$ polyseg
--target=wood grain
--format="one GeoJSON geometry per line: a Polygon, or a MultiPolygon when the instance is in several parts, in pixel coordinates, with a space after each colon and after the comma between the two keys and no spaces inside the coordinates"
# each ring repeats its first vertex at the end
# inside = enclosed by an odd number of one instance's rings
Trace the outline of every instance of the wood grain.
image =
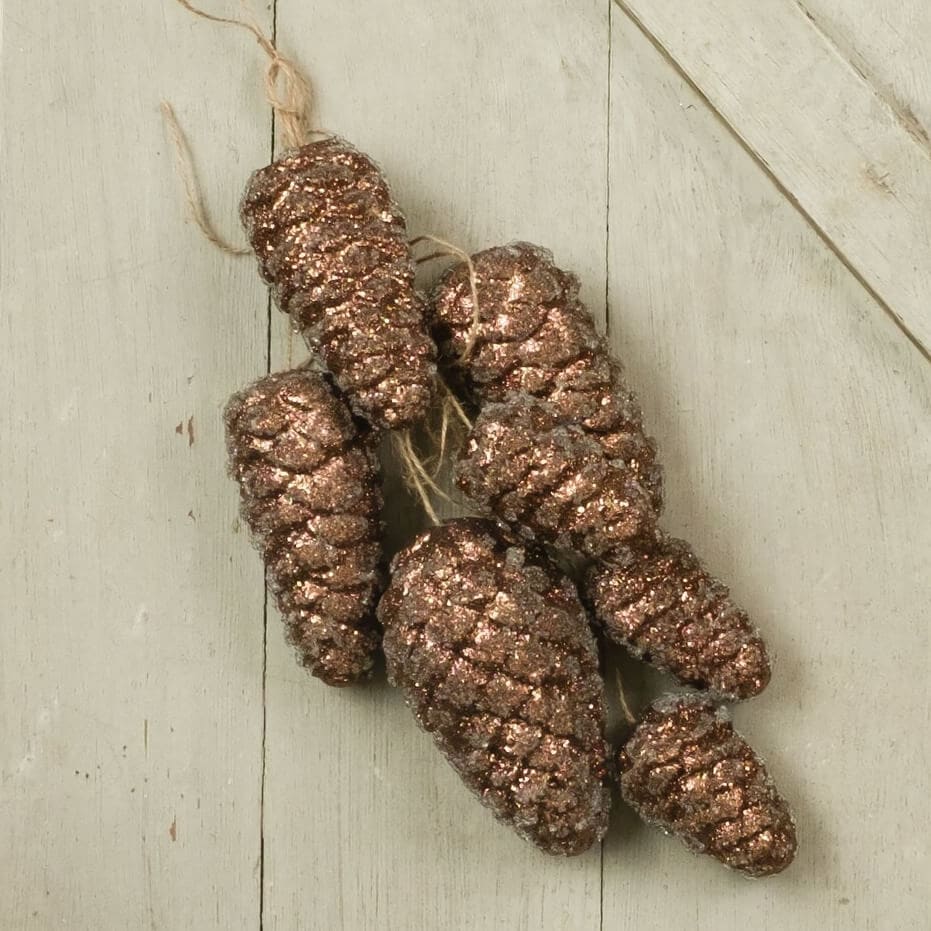
{"type": "Polygon", "coordinates": [[[931,6],[924,0],[898,0],[893,4],[851,3],[847,0],[797,0],[799,6],[836,52],[857,74],[873,88],[877,96],[894,114],[906,131],[931,155],[931,59],[926,52],[931,36],[931,6]]]}
{"type": "MultiPolygon", "coordinates": [[[[931,212],[928,207],[931,173],[929,150],[902,123],[901,114],[842,56],[796,0],[775,0],[750,6],[740,0],[698,0],[685,6],[673,0],[617,0],[690,79],[847,265],[927,355],[931,346],[931,264],[931,212]]],[[[922,45],[931,44],[931,21],[917,24],[922,45]]]]}
{"type": "MultiPolygon", "coordinates": [[[[497,825],[465,790],[386,682],[339,692],[308,678],[285,646],[279,619],[265,609],[261,564],[237,518],[237,489],[226,477],[220,409],[230,393],[289,358],[286,330],[251,262],[219,255],[183,217],[183,199],[159,117],[159,98],[171,100],[190,138],[205,196],[220,229],[238,238],[237,203],[249,173],[269,160],[274,129],[261,92],[262,53],[245,33],[195,20],[173,3],[42,4],[5,0],[0,55],[3,173],[0,195],[0,460],[5,492],[0,498],[0,896],[4,928],[600,929],[668,927],[862,929],[922,928],[927,798],[927,636],[931,382],[927,365],[891,318],[927,342],[931,176],[926,146],[928,15],[917,0],[897,4],[623,0],[656,45],[610,0],[276,2],[258,18],[308,70],[318,92],[318,125],[341,132],[382,163],[415,233],[435,233],[470,250],[522,237],[545,244],[583,280],[583,297],[607,329],[641,396],[669,474],[668,528],[689,537],[765,630],[777,658],[772,686],[734,715],[798,810],[801,860],[779,879],[749,884],[641,824],[618,804],[606,848],[571,861],[549,860],[497,825]]],[[[395,476],[389,477],[387,514],[396,548],[422,520],[395,476]]],[[[670,683],[613,653],[635,703],[670,683]]],[[[213,0],[210,12],[234,14],[236,4],[213,0]]]]}
{"type": "MultiPolygon", "coordinates": [[[[921,614],[930,594],[927,575],[931,389],[928,366],[683,80],[627,18],[615,15],[613,39],[610,293],[611,339],[638,386],[667,471],[667,526],[690,540],[755,618],[775,655],[773,680],[763,695],[734,709],[736,724],[766,760],[778,784],[796,808],[800,855],[788,872],[766,882],[748,882],[626,815],[615,819],[605,848],[604,927],[821,928],[921,928],[924,844],[914,820],[926,820],[927,629],[921,614]]],[[[652,676],[639,699],[664,687],[652,676]]]]}
{"type": "Polygon", "coordinates": [[[171,4],[45,4],[8,0],[5,5],[2,54],[3,174],[0,214],[3,296],[0,445],[5,492],[0,500],[3,651],[0,655],[0,883],[4,928],[257,928],[259,915],[262,635],[262,571],[238,525],[234,489],[225,477],[220,407],[231,390],[264,368],[265,297],[251,266],[218,256],[183,219],[182,197],[158,112],[161,96],[174,100],[197,153],[205,190],[218,218],[231,218],[248,168],[268,156],[269,121],[257,82],[252,47],[224,42],[171,4]]]}

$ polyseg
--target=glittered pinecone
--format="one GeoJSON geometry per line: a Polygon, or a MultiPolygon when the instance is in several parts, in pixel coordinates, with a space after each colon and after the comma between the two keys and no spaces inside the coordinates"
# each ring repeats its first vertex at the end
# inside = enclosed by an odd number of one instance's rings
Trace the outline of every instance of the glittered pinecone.
{"type": "Polygon", "coordinates": [[[243,199],[240,213],[265,279],[272,286],[276,302],[323,360],[357,412],[379,427],[399,428],[422,419],[434,391],[435,348],[425,326],[423,301],[413,288],[414,269],[403,216],[376,164],[342,139],[334,137],[302,146],[253,174],[243,199]]]}
{"type": "Polygon", "coordinates": [[[380,641],[373,608],[381,586],[380,509],[379,469],[370,438],[360,434],[345,403],[335,395],[324,377],[306,368],[265,377],[231,398],[225,413],[231,474],[240,484],[243,514],[259,544],[278,606],[304,667],[330,685],[347,685],[370,673],[380,641]]]}
{"type": "Polygon", "coordinates": [[[770,667],[765,645],[745,613],[732,602],[727,586],[706,571],[687,543],[658,532],[613,558],[612,565],[597,565],[590,570],[585,593],[596,618],[607,636],[639,657],[686,683],[730,699],[744,699],[760,693],[770,681],[770,667]]]}
{"type": "Polygon", "coordinates": [[[728,866],[756,877],[779,873],[791,863],[796,851],[795,824],[786,802],[778,794],[758,756],[734,730],[723,712],[704,697],[693,695],[661,698],[648,710],[617,756],[622,797],[644,818],[681,837],[694,850],[709,854],[728,866]]]}
{"type": "Polygon", "coordinates": [[[527,552],[492,521],[461,518],[422,534],[393,560],[391,581],[379,607],[389,678],[403,690],[417,717],[467,784],[498,817],[547,853],[573,855],[587,850],[606,833],[610,797],[606,787],[605,702],[596,647],[583,609],[571,582],[543,559],[527,552]]]}
{"type": "Polygon", "coordinates": [[[579,424],[597,440],[612,459],[623,459],[650,492],[657,512],[662,504],[662,470],[656,461],[655,442],[643,433],[640,403],[625,384],[621,365],[611,357],[604,339],[597,334],[591,315],[578,298],[578,279],[554,265],[550,252],[525,242],[485,250],[472,257],[479,306],[478,325],[474,330],[474,307],[467,265],[454,265],[439,282],[431,303],[432,322],[442,356],[461,372],[466,387],[479,402],[502,400],[515,393],[526,393],[548,401],[567,423],[579,424]]]}
{"type": "Polygon", "coordinates": [[[484,405],[465,444],[456,467],[456,483],[480,508],[502,519],[524,535],[596,558],[611,554],[632,537],[653,529],[655,516],[649,494],[641,486],[637,475],[619,460],[609,460],[597,442],[580,425],[564,423],[550,405],[520,393],[503,402],[484,405]]]}

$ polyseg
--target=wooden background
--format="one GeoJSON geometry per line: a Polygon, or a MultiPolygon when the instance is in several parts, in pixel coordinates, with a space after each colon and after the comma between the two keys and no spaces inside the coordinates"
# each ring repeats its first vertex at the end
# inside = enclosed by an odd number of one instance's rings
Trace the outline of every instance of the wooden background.
{"type": "MultiPolygon", "coordinates": [[[[768,692],[733,713],[796,808],[802,847],[796,865],[774,880],[749,882],[643,825],[618,805],[605,845],[571,861],[549,860],[491,821],[413,723],[401,699],[383,681],[352,691],[330,691],[296,667],[273,614],[266,627],[262,569],[237,518],[236,488],[226,479],[220,410],[228,394],[284,359],[285,329],[250,261],[219,255],[186,220],[157,103],[171,99],[189,133],[205,193],[219,226],[238,238],[236,204],[250,171],[270,159],[273,125],[260,88],[261,52],[246,34],[195,20],[173,2],[3,0],[0,405],[0,625],[0,925],[5,928],[158,929],[539,929],[686,928],[915,929],[928,927],[928,636],[931,284],[931,9],[926,0],[690,0],[277,0],[256,15],[307,68],[319,93],[319,124],[343,133],[382,163],[415,232],[433,232],[471,249],[523,237],[545,244],[584,280],[584,295],[627,365],[668,468],[668,528],[689,538],[765,630],[776,660],[768,692]]],[[[635,698],[656,692],[662,680],[621,662],[635,698]]],[[[236,13],[234,0],[212,0],[212,12],[236,13]]]]}

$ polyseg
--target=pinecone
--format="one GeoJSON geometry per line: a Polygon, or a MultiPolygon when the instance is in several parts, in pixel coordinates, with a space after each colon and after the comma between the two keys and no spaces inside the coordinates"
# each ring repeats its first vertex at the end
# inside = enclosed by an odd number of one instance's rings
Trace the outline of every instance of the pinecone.
{"type": "Polygon", "coordinates": [[[789,866],[796,852],[796,828],[786,802],[779,796],[758,756],[733,729],[724,712],[700,695],[666,697],[653,704],[618,754],[618,767],[622,796],[642,817],[681,837],[694,850],[709,854],[726,865],[755,877],[776,874],[789,866]]]}
{"type": "Polygon", "coordinates": [[[608,637],[649,663],[676,676],[680,681],[731,699],[744,699],[760,693],[770,681],[770,667],[765,645],[744,611],[734,605],[726,585],[709,575],[687,543],[658,532],[614,558],[612,565],[596,565],[589,573],[586,593],[595,616],[608,637]]]}
{"type": "Polygon", "coordinates": [[[324,377],[306,368],[264,377],[230,399],[225,414],[231,475],[240,483],[243,514],[262,552],[279,609],[304,666],[329,685],[345,685],[366,676],[372,668],[380,640],[373,609],[381,584],[380,507],[379,469],[370,437],[359,434],[347,405],[333,393],[324,377]]]}
{"type": "Polygon", "coordinates": [[[425,325],[423,300],[413,289],[414,271],[403,214],[393,200],[381,171],[370,159],[343,140],[335,137],[303,146],[253,174],[243,199],[240,214],[260,264],[261,275],[273,288],[275,300],[321,357],[356,411],[380,427],[398,428],[422,419],[434,392],[435,348],[425,325]]]}
{"type": "Polygon", "coordinates": [[[639,485],[638,476],[619,460],[609,460],[597,442],[581,426],[564,423],[550,405],[519,393],[503,403],[488,403],[482,408],[456,465],[456,483],[479,507],[510,524],[524,535],[597,558],[609,555],[626,541],[653,528],[655,516],[649,494],[639,485]]]}
{"type": "Polygon", "coordinates": [[[553,265],[551,252],[525,242],[487,249],[473,256],[479,307],[479,320],[474,345],[463,364],[460,360],[468,348],[473,324],[473,302],[467,265],[454,265],[439,282],[432,299],[433,326],[442,356],[461,371],[466,387],[479,402],[500,401],[516,393],[526,393],[549,402],[565,422],[582,425],[613,459],[623,459],[652,495],[656,511],[662,507],[662,470],[656,461],[655,442],[643,433],[640,403],[625,384],[621,365],[611,357],[604,339],[597,334],[591,315],[579,300],[577,278],[553,265]]]}
{"type": "Polygon", "coordinates": [[[585,851],[605,834],[610,798],[606,787],[605,702],[596,647],[573,584],[540,556],[529,553],[494,522],[463,518],[425,532],[394,558],[391,581],[379,606],[389,678],[403,690],[416,715],[466,783],[497,816],[547,853],[573,855],[585,851]]]}

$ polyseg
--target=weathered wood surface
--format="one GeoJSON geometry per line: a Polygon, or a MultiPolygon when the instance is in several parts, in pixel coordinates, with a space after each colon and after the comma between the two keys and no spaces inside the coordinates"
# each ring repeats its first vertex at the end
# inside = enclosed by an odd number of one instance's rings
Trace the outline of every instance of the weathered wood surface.
{"type": "Polygon", "coordinates": [[[931,31],[931,7],[923,0],[899,0],[894,4],[870,4],[852,3],[847,0],[806,0],[800,7],[824,37],[872,89],[878,98],[893,111],[905,129],[926,149],[931,145],[931,60],[927,52],[927,45],[931,31]]]}
{"type": "Polygon", "coordinates": [[[5,2],[2,56],[3,172],[0,241],[2,252],[2,505],[0,721],[0,892],[3,928],[233,928],[258,923],[262,750],[262,572],[238,529],[237,504],[226,480],[218,406],[222,398],[265,365],[265,294],[248,263],[235,264],[207,247],[183,217],[179,188],[158,109],[162,95],[177,103],[198,149],[206,194],[219,216],[230,217],[250,167],[267,158],[270,120],[254,77],[255,51],[245,43],[229,43],[163,4],[38,4],[5,2]]]}
{"type": "MultiPolygon", "coordinates": [[[[901,100],[889,88],[893,73],[902,75],[893,86],[907,83],[920,99],[928,100],[929,85],[913,84],[906,64],[890,65],[891,41],[882,42],[870,27],[880,16],[861,17],[869,3],[846,3],[847,38],[834,39],[827,22],[798,0],[770,0],[750,6],[741,0],[698,0],[684,5],[673,0],[617,0],[691,81],[782,188],[785,196],[801,209],[838,255],[927,354],[931,345],[931,264],[928,259],[931,236],[931,152],[926,127],[904,96],[901,100]],[[865,61],[876,62],[875,73],[891,75],[877,83],[864,68],[865,61]]],[[[898,22],[924,49],[931,40],[931,4],[884,5],[883,22],[898,22]]],[[[916,51],[915,73],[927,72],[927,54],[916,51]]]]}
{"type": "MultiPolygon", "coordinates": [[[[288,357],[282,317],[273,310],[270,360],[267,298],[251,261],[222,257],[186,222],[157,103],[171,99],[191,139],[205,193],[219,226],[237,237],[236,204],[249,170],[268,161],[273,126],[260,89],[261,53],[245,34],[196,21],[173,3],[38,4],[4,0],[2,42],[3,183],[0,194],[2,544],[0,633],[0,888],[4,928],[654,928],[923,928],[927,827],[927,636],[931,382],[927,362],[894,320],[928,344],[931,281],[928,14],[920,0],[884,6],[853,3],[632,0],[382,3],[276,0],[258,18],[309,71],[319,92],[319,123],[352,139],[382,163],[416,233],[431,232],[471,249],[520,237],[542,242],[575,271],[639,390],[668,469],[668,527],[689,537],[766,630],[777,657],[770,690],[734,714],[798,809],[800,861],[779,879],[752,884],[695,857],[619,808],[605,847],[573,861],[549,861],[496,825],[464,790],[385,682],[332,692],[299,671],[263,598],[260,564],[236,518],[236,490],[225,478],[220,409],[230,392],[288,357]]],[[[630,692],[641,701],[665,683],[620,659],[630,692]]],[[[409,531],[418,522],[410,503],[393,492],[388,513],[409,531]]]]}
{"type": "Polygon", "coordinates": [[[763,695],[733,710],[738,727],[764,757],[780,787],[794,803],[800,839],[799,859],[785,874],[759,883],[740,880],[629,817],[617,819],[605,849],[604,928],[676,927],[848,929],[919,928],[925,911],[927,848],[915,822],[927,822],[928,639],[922,611],[928,597],[931,372],[926,362],[722,126],[630,21],[615,16],[613,37],[611,214],[609,298],[613,341],[641,392],[667,466],[668,526],[691,541],[761,626],[774,655],[774,678],[763,695]]]}

